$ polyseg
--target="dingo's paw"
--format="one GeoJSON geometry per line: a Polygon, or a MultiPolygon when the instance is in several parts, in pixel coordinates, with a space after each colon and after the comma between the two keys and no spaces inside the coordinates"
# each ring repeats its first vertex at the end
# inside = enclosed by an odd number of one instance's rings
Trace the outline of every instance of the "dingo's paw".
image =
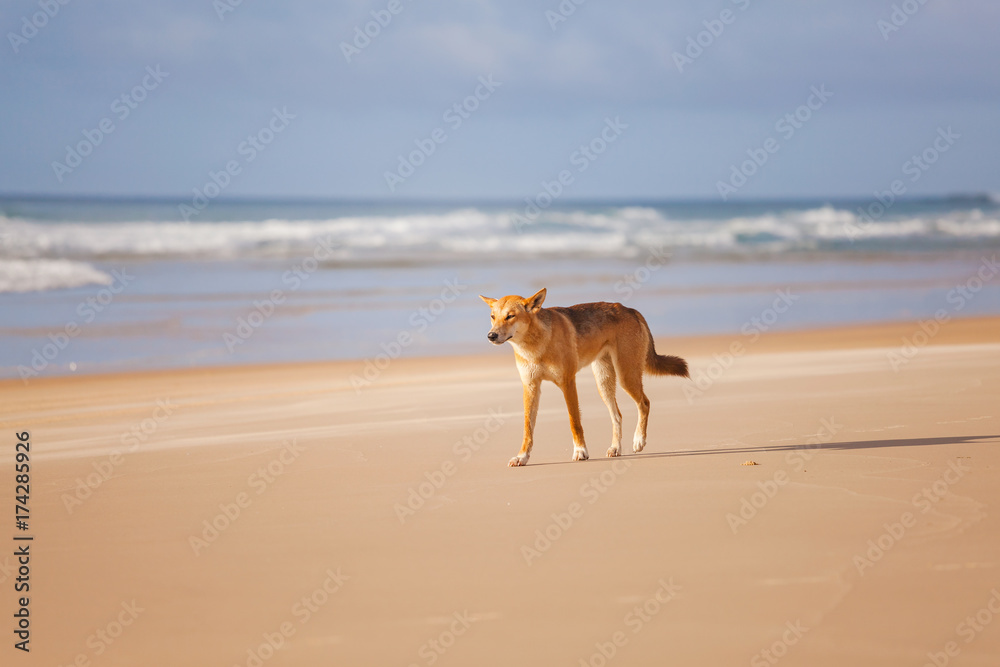
{"type": "Polygon", "coordinates": [[[609,457],[618,457],[621,453],[619,444],[608,448],[606,456],[609,457]]]}
{"type": "Polygon", "coordinates": [[[508,466],[511,467],[526,466],[528,459],[528,455],[524,455],[518,454],[510,459],[508,466]]]}
{"type": "Polygon", "coordinates": [[[638,453],[642,451],[646,445],[645,439],[638,439],[634,439],[633,448],[634,453],[638,453]]]}
{"type": "Polygon", "coordinates": [[[585,447],[574,447],[574,452],[572,460],[577,461],[587,460],[589,457],[588,453],[585,447]]]}

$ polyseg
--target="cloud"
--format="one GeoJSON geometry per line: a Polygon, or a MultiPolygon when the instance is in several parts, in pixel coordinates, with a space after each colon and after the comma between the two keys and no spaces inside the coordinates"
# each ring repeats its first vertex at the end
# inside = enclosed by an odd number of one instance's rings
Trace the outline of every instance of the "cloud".
{"type": "MultiPolygon", "coordinates": [[[[520,170],[517,160],[534,163],[562,150],[561,134],[611,112],[646,118],[667,128],[650,132],[643,165],[660,165],[663,145],[721,149],[719,136],[735,142],[799,100],[810,85],[824,83],[839,95],[829,114],[861,114],[837,130],[845,141],[861,145],[856,127],[878,128],[904,117],[918,127],[917,119],[979,118],[977,109],[1000,102],[1000,44],[993,33],[1000,17],[1000,5],[984,0],[956,3],[928,2],[886,41],[875,24],[892,12],[892,2],[855,0],[776,4],[752,0],[717,0],[703,4],[587,0],[553,30],[544,12],[558,8],[557,0],[480,0],[460,3],[402,0],[402,10],[348,63],[339,46],[387,6],[388,0],[265,3],[245,0],[220,21],[211,2],[95,0],[91,3],[70,3],[23,49],[0,60],[0,81],[6,97],[0,120],[20,128],[21,136],[0,138],[0,174],[5,182],[50,187],[45,175],[52,154],[106,110],[109,101],[131,86],[147,65],[161,64],[173,77],[128,129],[132,168],[92,176],[111,190],[143,160],[139,147],[180,171],[227,152],[233,136],[278,104],[303,111],[303,123],[326,123],[312,131],[342,142],[349,132],[353,150],[394,151],[398,135],[429,130],[444,108],[467,94],[478,76],[492,74],[505,85],[481,117],[480,127],[504,133],[506,169],[520,170]],[[682,73],[674,58],[725,9],[736,17],[682,73]],[[685,135],[694,117],[718,119],[698,126],[713,136],[685,135]]],[[[3,27],[13,29],[35,5],[21,0],[5,13],[3,27]]],[[[302,164],[329,164],[329,158],[310,153],[307,141],[296,161],[302,164]]],[[[487,137],[451,152],[497,150],[487,137]]],[[[361,157],[342,157],[352,163],[330,167],[349,174],[361,157]]],[[[310,183],[324,180],[311,173],[297,180],[310,183]]],[[[169,178],[150,187],[177,188],[169,178]]],[[[469,131],[469,142],[491,134],[469,131]]]]}

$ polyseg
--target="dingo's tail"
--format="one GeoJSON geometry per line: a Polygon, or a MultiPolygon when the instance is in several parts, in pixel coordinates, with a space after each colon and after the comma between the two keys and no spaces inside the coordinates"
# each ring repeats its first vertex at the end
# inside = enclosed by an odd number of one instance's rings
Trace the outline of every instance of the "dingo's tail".
{"type": "Polygon", "coordinates": [[[671,375],[690,378],[687,362],[682,358],[675,356],[657,354],[650,329],[644,317],[638,312],[634,311],[646,332],[648,342],[647,357],[644,371],[657,375],[671,375]]]}
{"type": "Polygon", "coordinates": [[[688,366],[686,361],[680,357],[667,355],[660,355],[656,353],[654,347],[651,342],[649,349],[646,365],[646,371],[655,375],[672,375],[684,377],[689,377],[688,366]]]}

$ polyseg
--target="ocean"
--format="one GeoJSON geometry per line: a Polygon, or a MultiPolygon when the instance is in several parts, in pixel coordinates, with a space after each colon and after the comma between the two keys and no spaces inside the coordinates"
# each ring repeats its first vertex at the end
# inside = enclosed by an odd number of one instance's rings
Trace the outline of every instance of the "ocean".
{"type": "Polygon", "coordinates": [[[548,287],[547,306],[588,301],[619,301],[642,311],[657,336],[728,334],[739,337],[767,331],[860,323],[1000,313],[1000,280],[993,263],[1000,246],[1000,202],[988,195],[908,200],[684,201],[567,202],[542,196],[518,202],[424,202],[202,201],[145,200],[0,198],[0,376],[28,378],[62,374],[244,363],[354,359],[360,366],[401,356],[486,352],[487,311],[477,295],[529,294],[548,287]]]}

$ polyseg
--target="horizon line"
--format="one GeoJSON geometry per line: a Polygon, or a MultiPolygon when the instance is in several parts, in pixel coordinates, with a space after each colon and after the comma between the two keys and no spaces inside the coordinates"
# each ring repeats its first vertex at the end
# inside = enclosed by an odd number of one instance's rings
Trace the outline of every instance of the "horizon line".
{"type": "MultiPolygon", "coordinates": [[[[216,204],[365,204],[388,205],[479,204],[519,204],[526,198],[511,196],[468,197],[334,197],[274,195],[219,197],[211,201],[216,204]]],[[[591,205],[682,204],[708,204],[731,205],[805,202],[814,203],[818,201],[854,203],[873,200],[874,195],[814,195],[743,197],[722,201],[719,197],[639,196],[578,197],[561,198],[553,202],[553,207],[577,204],[591,205]]],[[[0,200],[84,202],[182,204],[189,199],[190,195],[63,193],[0,193],[0,200]]],[[[1000,194],[980,191],[976,192],[957,192],[897,197],[899,201],[917,202],[928,201],[981,201],[1000,204],[1000,194]]]]}

